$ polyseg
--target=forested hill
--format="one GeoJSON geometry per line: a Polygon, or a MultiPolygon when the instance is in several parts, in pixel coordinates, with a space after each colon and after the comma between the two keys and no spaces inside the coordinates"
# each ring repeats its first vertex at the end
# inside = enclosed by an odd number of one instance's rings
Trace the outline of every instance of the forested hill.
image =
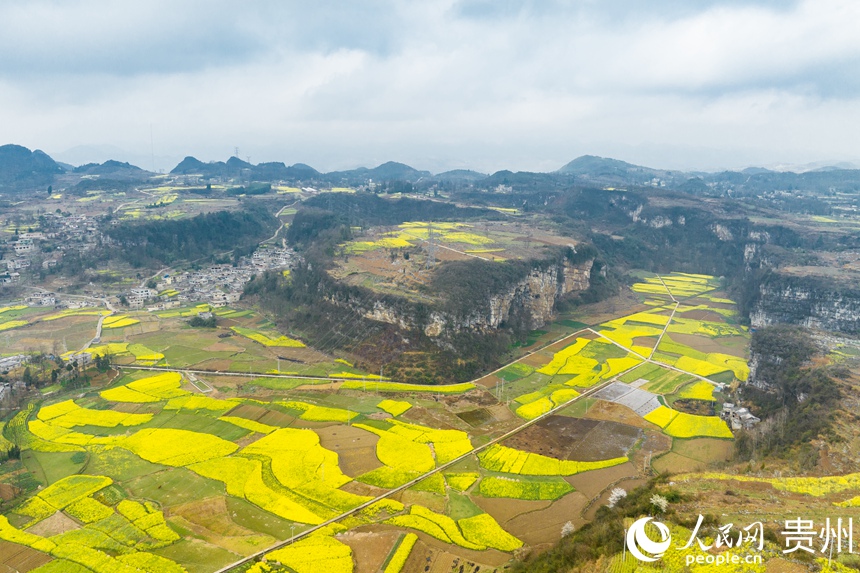
{"type": "Polygon", "coordinates": [[[137,267],[155,264],[169,264],[178,260],[193,260],[220,252],[247,249],[274,233],[279,223],[263,206],[251,206],[241,211],[222,211],[199,215],[190,219],[136,223],[124,223],[111,228],[106,232],[112,241],[111,254],[120,258],[137,267]]]}
{"type": "Polygon", "coordinates": [[[23,186],[31,186],[38,187],[50,185],[54,176],[65,171],[53,159],[43,152],[38,150],[33,151],[21,146],[12,144],[0,146],[0,192],[23,186]]]}

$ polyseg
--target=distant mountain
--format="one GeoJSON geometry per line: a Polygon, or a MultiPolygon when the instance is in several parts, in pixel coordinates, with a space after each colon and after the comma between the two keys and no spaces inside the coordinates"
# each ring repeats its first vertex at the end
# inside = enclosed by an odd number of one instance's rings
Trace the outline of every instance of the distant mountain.
{"type": "Polygon", "coordinates": [[[757,175],[767,173],[773,173],[773,171],[762,167],[749,167],[742,170],[741,173],[747,175],[757,175]]]}
{"type": "Polygon", "coordinates": [[[432,174],[428,171],[420,171],[404,164],[390,161],[369,170],[368,174],[374,179],[383,180],[401,180],[413,182],[425,177],[430,177],[432,174]]]}
{"type": "Polygon", "coordinates": [[[500,186],[507,187],[512,187],[515,191],[526,192],[541,190],[556,189],[569,187],[574,179],[573,175],[561,173],[514,172],[507,170],[503,170],[494,173],[476,184],[482,187],[492,189],[500,186]]]}
{"type": "Polygon", "coordinates": [[[789,172],[797,174],[801,174],[814,171],[828,171],[851,170],[857,170],[860,166],[851,162],[843,161],[818,161],[804,164],[789,164],[787,163],[775,164],[767,166],[769,170],[782,173],[789,172]]]}
{"type": "Polygon", "coordinates": [[[232,156],[226,161],[226,166],[231,172],[240,171],[244,169],[253,169],[254,166],[250,163],[242,160],[236,156],[232,156]]]}
{"type": "Polygon", "coordinates": [[[251,164],[236,157],[230,157],[226,163],[222,161],[205,163],[189,155],[179,163],[170,173],[176,175],[197,175],[204,178],[227,177],[237,177],[242,175],[243,170],[253,168],[251,164]]]}
{"type": "Polygon", "coordinates": [[[270,162],[259,164],[250,168],[254,179],[262,181],[270,181],[283,180],[298,181],[313,180],[318,179],[321,175],[318,171],[311,167],[304,164],[297,164],[288,167],[282,162],[270,162]]]}
{"type": "Polygon", "coordinates": [[[333,183],[353,184],[363,184],[371,180],[375,182],[390,181],[405,181],[413,183],[423,178],[433,176],[429,171],[420,171],[401,163],[390,161],[371,169],[363,167],[351,170],[325,173],[325,179],[333,183]]]}
{"type": "Polygon", "coordinates": [[[63,173],[64,169],[45,153],[39,150],[31,151],[27,147],[11,144],[0,146],[0,192],[46,187],[52,183],[55,175],[63,173]]]}
{"type": "Polygon", "coordinates": [[[186,156],[179,164],[170,171],[170,174],[179,175],[189,175],[193,174],[206,175],[215,168],[222,172],[226,166],[223,162],[215,163],[205,163],[191,156],[186,156]]]}
{"type": "Polygon", "coordinates": [[[288,170],[289,178],[301,180],[310,180],[319,178],[322,174],[312,167],[302,163],[297,163],[287,168],[288,170]]]}
{"type": "Polygon", "coordinates": [[[138,167],[126,162],[122,162],[109,160],[101,164],[91,163],[80,166],[72,171],[77,174],[88,175],[109,176],[113,178],[141,178],[148,177],[150,173],[138,167]]]}
{"type": "Polygon", "coordinates": [[[213,162],[205,163],[189,155],[179,163],[170,173],[176,175],[198,175],[204,178],[225,177],[236,177],[247,175],[251,180],[265,181],[289,180],[293,181],[317,179],[322,175],[310,166],[301,163],[288,167],[282,162],[270,162],[254,165],[235,157],[231,157],[225,162],[213,162]]]}
{"type": "Polygon", "coordinates": [[[580,175],[598,175],[609,174],[613,175],[625,173],[632,170],[640,170],[645,168],[619,160],[589,155],[584,155],[571,161],[556,171],[556,173],[580,175]]]}
{"type": "Polygon", "coordinates": [[[631,164],[620,160],[587,155],[572,160],[554,173],[575,176],[595,183],[625,185],[633,184],[638,185],[645,184],[654,179],[665,179],[673,177],[672,172],[631,164]]]}
{"type": "Polygon", "coordinates": [[[434,175],[433,179],[446,182],[476,182],[487,178],[488,176],[482,173],[470,170],[459,169],[444,172],[434,175]]]}

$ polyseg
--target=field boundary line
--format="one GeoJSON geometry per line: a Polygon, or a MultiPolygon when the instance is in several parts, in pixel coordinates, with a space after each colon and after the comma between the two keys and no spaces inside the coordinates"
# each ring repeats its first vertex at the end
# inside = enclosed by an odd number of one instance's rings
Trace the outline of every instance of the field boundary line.
{"type": "Polygon", "coordinates": [[[668,330],[680,305],[680,303],[674,296],[663,280],[662,276],[658,274],[657,276],[669,295],[675,303],[675,305],[667,322],[656,343],[648,357],[649,360],[653,358],[654,354],[656,353],[661,342],[668,330]]]}
{"type": "Polygon", "coordinates": [[[392,489],[354,508],[278,543],[213,572],[216,573],[227,573],[240,566],[253,562],[267,554],[291,544],[325,527],[352,515],[374,504],[400,492],[435,474],[443,471],[511,437],[546,418],[582,399],[590,397],[618,379],[622,375],[639,365],[637,365],[621,372],[604,382],[585,391],[581,394],[530,420],[480,446],[475,447],[468,452],[425,473],[402,485],[392,489]]]}

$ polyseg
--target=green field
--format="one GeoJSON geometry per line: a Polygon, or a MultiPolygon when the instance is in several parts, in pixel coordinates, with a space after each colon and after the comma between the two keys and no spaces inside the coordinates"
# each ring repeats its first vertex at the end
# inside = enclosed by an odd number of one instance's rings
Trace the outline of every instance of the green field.
{"type": "MultiPolygon", "coordinates": [[[[71,392],[60,388],[10,421],[3,435],[23,446],[22,462],[0,463],[0,482],[22,487],[17,498],[3,507],[8,524],[0,524],[0,538],[46,553],[71,569],[77,564],[97,573],[141,560],[200,573],[218,569],[293,533],[303,531],[464,455],[457,465],[426,477],[406,490],[270,556],[292,570],[305,571],[307,554],[334,571],[352,570],[356,558],[346,541],[352,531],[412,533],[443,543],[453,555],[502,564],[524,544],[509,528],[507,519],[584,498],[572,480],[593,471],[624,473],[639,444],[605,456],[600,448],[618,441],[609,434],[580,444],[589,454],[554,451],[574,444],[529,438],[516,447],[495,444],[476,457],[472,448],[574,399],[559,418],[575,428],[606,418],[606,403],[580,395],[588,389],[617,379],[663,396],[670,405],[677,399],[711,401],[711,387],[691,375],[644,361],[652,352],[640,340],[667,332],[653,358],[707,370],[714,379],[739,374],[744,359],[693,345],[701,336],[718,345],[723,338],[736,345],[748,335],[732,323],[684,318],[668,325],[668,312],[656,309],[611,319],[595,327],[600,336],[583,333],[526,354],[482,382],[425,386],[383,379],[275,333],[273,325],[253,312],[226,308],[217,312],[224,324],[215,329],[192,329],[182,319],[198,308],[140,317],[141,323],[119,329],[104,342],[124,364],[149,361],[175,369],[194,368],[228,371],[228,376],[200,375],[214,390],[193,383],[180,373],[124,369],[117,378],[71,392]],[[59,511],[80,527],[65,537],[25,533],[59,511]],[[491,508],[514,507],[506,519],[497,518],[491,508]],[[318,375],[319,381],[289,375],[318,375]],[[72,537],[81,548],[70,551],[72,537]]],[[[636,424],[681,440],[728,438],[717,417],[688,415],[665,406],[636,424]]],[[[704,298],[718,286],[713,279],[672,275],[667,283],[674,295],[696,298],[696,306],[727,305],[720,297],[704,298]]],[[[569,321],[532,332],[528,343],[546,345],[583,325],[569,321]]],[[[66,322],[84,332],[91,328],[91,316],[65,316],[52,321],[61,332],[66,322]]],[[[647,300],[667,304],[651,276],[636,292],[647,300]]],[[[463,242],[478,241],[466,230],[452,226],[447,238],[463,242]]]]}

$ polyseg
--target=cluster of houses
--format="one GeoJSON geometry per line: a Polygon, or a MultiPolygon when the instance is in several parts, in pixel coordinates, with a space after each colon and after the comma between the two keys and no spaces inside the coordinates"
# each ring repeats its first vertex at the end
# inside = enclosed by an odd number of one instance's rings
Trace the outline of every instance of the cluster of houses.
{"type": "Polygon", "coordinates": [[[738,406],[732,403],[726,402],[723,406],[720,417],[729,423],[733,431],[744,429],[748,430],[760,422],[760,418],[753,415],[747,408],[738,406]]]}
{"type": "MultiPolygon", "coordinates": [[[[203,270],[162,276],[154,289],[143,287],[133,289],[122,294],[131,309],[161,310],[176,307],[188,302],[206,302],[215,307],[222,307],[238,301],[245,284],[256,274],[269,269],[291,268],[296,254],[290,249],[264,246],[248,258],[242,258],[237,265],[214,265],[203,270]]],[[[101,236],[96,219],[90,216],[78,214],[47,213],[41,222],[40,231],[22,232],[6,236],[4,257],[0,262],[0,285],[19,282],[22,271],[40,264],[46,269],[56,266],[67,250],[86,251],[97,244],[101,236]]],[[[43,292],[28,297],[26,303],[32,306],[75,306],[74,302],[62,300],[52,293],[43,292]]],[[[104,298],[106,293],[102,293],[95,298],[104,298]]]]}
{"type": "Polygon", "coordinates": [[[5,272],[0,271],[0,284],[10,284],[20,280],[20,271],[30,268],[41,259],[41,268],[48,269],[56,266],[66,251],[72,250],[80,252],[92,249],[97,243],[101,234],[94,218],[83,215],[66,215],[59,213],[44,214],[44,230],[38,231],[22,232],[7,238],[5,242],[5,255],[0,265],[5,267],[5,272]]]}
{"type": "Polygon", "coordinates": [[[152,311],[164,310],[177,307],[189,302],[205,302],[216,308],[223,307],[238,301],[247,282],[255,275],[267,270],[292,268],[297,256],[290,248],[261,248],[249,258],[242,258],[236,266],[225,264],[214,265],[202,270],[163,275],[153,289],[144,287],[131,289],[124,295],[130,308],[145,308],[152,311]]]}
{"type": "Polygon", "coordinates": [[[4,357],[0,357],[0,372],[7,372],[20,367],[29,362],[31,357],[25,353],[16,355],[4,357]]]}
{"type": "MultiPolygon", "coordinates": [[[[23,366],[29,362],[31,357],[25,354],[19,354],[0,358],[0,373],[5,374],[15,369],[23,366]]],[[[13,383],[5,382],[0,385],[0,402],[2,402],[13,389],[23,389],[25,386],[23,381],[19,380],[13,383]]]]}

